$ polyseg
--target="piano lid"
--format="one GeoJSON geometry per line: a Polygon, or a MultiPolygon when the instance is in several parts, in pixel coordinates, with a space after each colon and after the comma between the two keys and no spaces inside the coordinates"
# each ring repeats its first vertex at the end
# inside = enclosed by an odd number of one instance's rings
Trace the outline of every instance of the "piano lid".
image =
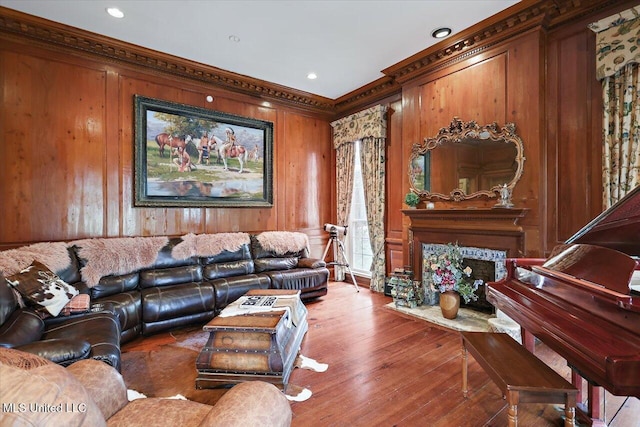
{"type": "Polygon", "coordinates": [[[578,243],[596,245],[614,249],[636,258],[640,258],[640,186],[638,186],[617,203],[602,213],[570,238],[565,243],[578,243]]]}

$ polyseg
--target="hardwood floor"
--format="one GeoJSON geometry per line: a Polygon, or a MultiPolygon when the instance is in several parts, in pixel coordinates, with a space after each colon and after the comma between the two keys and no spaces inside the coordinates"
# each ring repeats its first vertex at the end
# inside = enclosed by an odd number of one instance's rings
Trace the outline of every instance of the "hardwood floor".
{"type": "MultiPolygon", "coordinates": [[[[330,366],[324,374],[295,368],[289,382],[310,389],[314,395],[306,402],[292,402],[293,426],[507,426],[506,404],[497,388],[473,358],[469,357],[469,396],[466,400],[461,393],[461,368],[460,339],[457,333],[398,313],[383,306],[392,299],[364,288],[357,293],[352,285],[331,282],[327,296],[307,304],[309,312],[309,329],[300,353],[330,366]]],[[[609,427],[640,427],[640,400],[608,396],[604,411],[609,427]]],[[[563,426],[562,410],[553,405],[521,404],[519,408],[519,426],[563,426]]],[[[569,374],[565,361],[542,344],[538,344],[537,355],[567,379],[569,374]]],[[[156,347],[172,338],[169,332],[131,342],[123,346],[123,352],[156,347]]]]}

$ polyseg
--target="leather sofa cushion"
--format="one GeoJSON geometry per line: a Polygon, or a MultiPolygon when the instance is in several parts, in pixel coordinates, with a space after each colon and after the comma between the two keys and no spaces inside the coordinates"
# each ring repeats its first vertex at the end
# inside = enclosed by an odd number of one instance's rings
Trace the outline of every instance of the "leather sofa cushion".
{"type": "Polygon", "coordinates": [[[251,274],[254,272],[254,264],[252,260],[242,260],[238,261],[221,262],[204,266],[203,274],[205,279],[210,280],[221,278],[251,274]]]}
{"type": "Polygon", "coordinates": [[[160,287],[195,282],[201,282],[203,278],[202,271],[202,267],[199,265],[188,265],[186,266],[158,269],[153,269],[140,272],[140,288],[143,289],[154,287],[160,287]]]}
{"type": "Polygon", "coordinates": [[[91,346],[91,350],[90,357],[108,363],[119,371],[120,367],[120,327],[119,322],[114,313],[106,311],[101,311],[67,319],[66,321],[53,325],[47,328],[42,336],[43,340],[52,339],[68,339],[76,341],[87,341],[91,346]]]}
{"type": "Polygon", "coordinates": [[[205,265],[216,263],[221,263],[233,261],[247,260],[251,260],[251,254],[250,249],[248,244],[243,244],[238,250],[233,252],[225,250],[218,254],[214,256],[202,257],[200,262],[205,265]]]}
{"type": "Polygon", "coordinates": [[[180,285],[146,288],[141,291],[142,303],[142,320],[146,323],[150,323],[214,310],[215,304],[215,299],[212,286],[206,283],[189,283],[180,285]]]}
{"type": "Polygon", "coordinates": [[[27,309],[17,309],[12,314],[0,327],[0,346],[10,348],[27,344],[40,339],[44,331],[44,322],[34,311],[27,309]]]}
{"type": "Polygon", "coordinates": [[[63,339],[53,339],[36,341],[26,345],[18,347],[18,350],[34,354],[61,365],[66,366],[89,357],[91,350],[91,346],[88,342],[81,340],[63,339]]]}
{"type": "Polygon", "coordinates": [[[298,267],[301,268],[313,268],[311,269],[327,267],[326,266],[326,262],[323,260],[312,258],[300,258],[298,261],[298,267]]]}
{"type": "Polygon", "coordinates": [[[129,291],[135,290],[139,283],[139,276],[137,272],[127,274],[107,276],[101,278],[98,284],[90,288],[90,294],[92,299],[96,299],[129,291]]]}
{"type": "Polygon", "coordinates": [[[215,293],[215,307],[218,312],[231,303],[238,299],[248,291],[252,289],[268,289],[270,286],[270,281],[268,277],[264,275],[249,274],[251,275],[215,279],[210,282],[214,289],[215,293]]]}
{"type": "Polygon", "coordinates": [[[12,289],[6,282],[3,275],[0,272],[0,325],[3,325],[5,322],[18,307],[18,302],[12,289]]]}
{"type": "Polygon", "coordinates": [[[326,290],[329,271],[325,268],[319,268],[317,269],[296,269],[285,271],[271,271],[263,273],[271,279],[271,288],[276,289],[299,290],[303,290],[308,291],[312,289],[319,289],[323,288],[326,290]]]}
{"type": "Polygon", "coordinates": [[[279,257],[277,258],[262,258],[254,260],[255,272],[258,273],[267,271],[278,270],[287,270],[292,269],[297,267],[298,263],[298,257],[279,257]]]}

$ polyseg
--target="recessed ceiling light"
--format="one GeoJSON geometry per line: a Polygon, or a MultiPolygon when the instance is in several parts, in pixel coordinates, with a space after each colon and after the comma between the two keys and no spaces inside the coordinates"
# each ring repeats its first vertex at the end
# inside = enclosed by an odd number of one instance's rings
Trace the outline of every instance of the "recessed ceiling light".
{"type": "Polygon", "coordinates": [[[106,10],[109,15],[116,18],[122,18],[124,17],[124,13],[119,9],[114,7],[110,8],[107,8],[106,10]]]}
{"type": "Polygon", "coordinates": [[[307,75],[307,77],[308,79],[313,80],[317,78],[317,75],[314,73],[312,72],[307,75]]]}
{"type": "Polygon", "coordinates": [[[228,37],[229,41],[233,42],[237,42],[236,43],[240,41],[240,38],[238,36],[234,35],[231,35],[228,37]]]}
{"type": "Polygon", "coordinates": [[[446,37],[451,34],[452,30],[449,28],[444,27],[436,29],[431,33],[431,37],[438,38],[442,38],[446,37]]]}

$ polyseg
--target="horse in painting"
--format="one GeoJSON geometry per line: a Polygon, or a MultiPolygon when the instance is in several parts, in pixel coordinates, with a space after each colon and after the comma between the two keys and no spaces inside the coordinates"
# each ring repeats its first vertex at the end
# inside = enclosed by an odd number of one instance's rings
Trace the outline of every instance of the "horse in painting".
{"type": "Polygon", "coordinates": [[[188,142],[190,142],[192,138],[189,134],[185,137],[175,137],[172,135],[165,133],[161,133],[156,136],[155,140],[159,147],[159,151],[160,157],[164,157],[165,146],[169,146],[171,150],[180,148],[185,149],[188,142]]]}
{"type": "Polygon", "coordinates": [[[248,157],[248,152],[243,146],[226,142],[215,136],[210,137],[213,141],[212,149],[215,148],[218,155],[218,159],[222,160],[224,166],[224,170],[228,170],[227,159],[230,158],[234,158],[238,159],[240,166],[239,173],[243,172],[244,165],[247,161],[248,157]]]}

